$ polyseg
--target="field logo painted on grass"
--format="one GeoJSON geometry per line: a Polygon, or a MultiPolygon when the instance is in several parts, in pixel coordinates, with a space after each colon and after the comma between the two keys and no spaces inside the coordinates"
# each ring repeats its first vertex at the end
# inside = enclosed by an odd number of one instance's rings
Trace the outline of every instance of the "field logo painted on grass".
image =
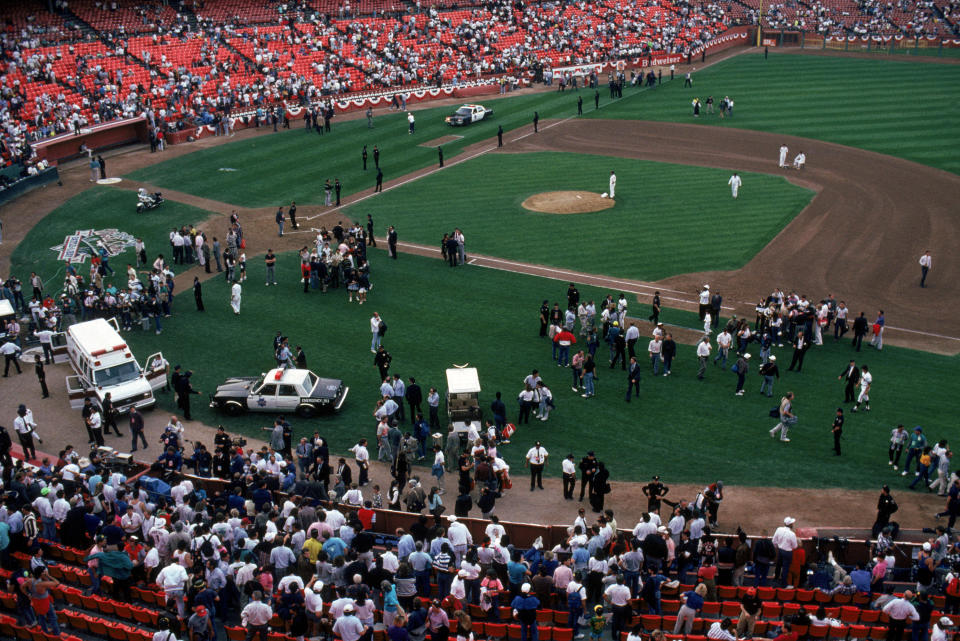
{"type": "Polygon", "coordinates": [[[64,261],[72,263],[83,263],[88,257],[99,256],[101,248],[104,248],[108,257],[113,257],[134,246],[136,240],[134,236],[128,233],[120,231],[114,228],[99,230],[80,230],[70,235],[66,236],[62,244],[49,248],[58,253],[58,261],[64,261]]]}

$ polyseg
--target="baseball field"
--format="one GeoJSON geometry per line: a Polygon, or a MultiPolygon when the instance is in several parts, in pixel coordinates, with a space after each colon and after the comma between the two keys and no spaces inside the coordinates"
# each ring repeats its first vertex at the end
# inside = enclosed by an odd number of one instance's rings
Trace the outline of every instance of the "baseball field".
{"type": "MultiPolygon", "coordinates": [[[[892,479],[885,462],[888,430],[898,423],[923,425],[932,437],[950,438],[957,433],[946,411],[958,370],[956,316],[955,200],[960,193],[960,165],[952,143],[960,134],[960,66],[816,56],[743,54],[694,73],[694,88],[683,88],[681,78],[649,90],[629,88],[614,102],[601,90],[601,109],[593,110],[593,92],[582,91],[586,116],[577,119],[574,93],[544,92],[481,102],[495,111],[493,120],[453,131],[442,122],[454,105],[416,110],[417,133],[407,134],[405,115],[379,112],[371,130],[364,119],[334,121],[334,131],[323,137],[299,129],[243,135],[162,161],[141,157],[119,186],[85,191],[49,214],[25,236],[11,258],[13,272],[58,277],[53,246],[78,229],[115,227],[144,238],[151,256],[165,247],[168,227],[189,222],[222,237],[230,209],[238,209],[248,240],[249,277],[239,318],[229,313],[227,284],[221,277],[203,281],[207,312],[195,312],[189,285],[196,270],[187,271],[163,334],[132,332],[127,338],[138,355],[157,351],[195,372],[196,419],[252,436],[271,421],[268,415],[227,419],[204,407],[207,392],[229,375],[256,375],[272,366],[272,338],[279,329],[305,349],[310,369],[350,385],[350,398],[338,415],[293,423],[296,434],[322,431],[338,453],[375,430],[372,415],[379,382],[369,349],[369,315],[377,310],[390,324],[384,343],[394,357],[392,371],[444,391],[443,369],[468,362],[479,369],[485,408],[500,390],[513,417],[523,376],[538,367],[558,402],[548,421],[521,426],[515,443],[505,448],[507,462],[518,469],[530,441],[538,438],[554,456],[594,448],[618,480],[642,480],[654,473],[693,483],[721,477],[731,485],[868,489],[892,479]],[[827,340],[808,354],[802,373],[782,372],[773,400],[760,396],[755,364],[744,397],[734,397],[735,375],[711,365],[703,382],[696,380],[694,291],[705,281],[724,292],[728,313],[747,314],[751,303],[777,286],[818,298],[831,292],[871,317],[884,307],[890,328],[885,349],[853,353],[848,342],[827,340]],[[571,390],[570,372],[553,363],[546,341],[537,336],[540,301],[561,301],[571,279],[588,299],[628,291],[630,316],[645,321],[654,287],[670,297],[662,317],[682,341],[672,377],[644,375],[639,402],[625,403],[626,374],[606,367],[606,344],[600,344],[598,397],[585,400],[571,390]],[[345,290],[303,294],[295,250],[311,243],[318,227],[374,216],[378,237],[395,224],[402,240],[400,259],[390,261],[380,247],[370,251],[372,289],[366,305],[348,304],[345,290]],[[852,356],[870,365],[875,385],[871,412],[847,416],[843,457],[832,456],[829,426],[844,391],[835,377],[852,356]],[[615,207],[596,213],[558,215],[529,211],[520,204],[534,194],[562,190],[605,191],[610,170],[619,175],[615,207]],[[794,390],[800,420],[787,445],[769,439],[769,410],[786,390],[794,390]],[[462,228],[473,265],[452,269],[439,260],[439,239],[455,227],[462,228]],[[171,199],[160,211],[136,218],[131,190],[142,184],[161,188],[171,199]],[[272,212],[296,199],[304,233],[277,238],[272,212]],[[691,116],[691,99],[734,97],[733,117],[691,116]],[[380,147],[387,190],[373,197],[373,159],[364,173],[359,156],[363,145],[380,147]],[[808,165],[803,172],[776,168],[779,143],[807,153],[808,165]],[[321,206],[325,179],[341,179],[346,208],[329,211],[321,206]],[[930,289],[919,289],[916,258],[929,247],[937,258],[930,289]],[[262,254],[268,246],[280,252],[277,287],[264,288],[262,254]],[[443,145],[447,167],[437,171],[435,140],[450,133],[463,137],[443,145]],[[744,176],[740,199],[731,199],[727,180],[733,170],[744,176]],[[495,149],[498,125],[506,130],[504,150],[495,149]],[[533,110],[540,112],[540,133],[532,134],[533,110]]],[[[792,351],[785,346],[774,351],[785,371],[792,351]]],[[[129,249],[112,260],[115,269],[128,263],[129,249]]],[[[176,411],[171,398],[164,397],[163,411],[176,411]]]]}

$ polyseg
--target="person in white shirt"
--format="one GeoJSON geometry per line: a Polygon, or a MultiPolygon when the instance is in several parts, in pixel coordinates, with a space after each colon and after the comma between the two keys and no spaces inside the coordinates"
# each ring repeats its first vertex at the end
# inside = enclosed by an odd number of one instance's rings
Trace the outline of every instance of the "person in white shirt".
{"type": "Polygon", "coordinates": [[[806,158],[804,153],[801,150],[794,159],[793,163],[793,167],[798,170],[802,170],[805,163],[806,158]]]}
{"type": "Polygon", "coordinates": [[[947,637],[946,630],[950,628],[953,624],[953,622],[949,617],[943,616],[934,625],[931,632],[930,641],[946,641],[947,637]]]}
{"type": "Polygon", "coordinates": [[[779,580],[782,586],[786,586],[787,578],[792,560],[793,552],[798,546],[798,540],[793,528],[795,522],[794,518],[787,516],[783,522],[785,524],[777,529],[772,538],[772,543],[778,550],[778,555],[775,568],[775,580],[779,580]]]}
{"type": "Polygon", "coordinates": [[[573,500],[577,477],[577,469],[574,456],[571,452],[562,462],[563,495],[565,500],[573,500]]]}
{"type": "Polygon", "coordinates": [[[698,380],[703,380],[707,364],[711,349],[710,341],[708,336],[704,336],[697,345],[696,353],[698,358],[699,364],[697,375],[698,380]]]}
{"type": "Polygon", "coordinates": [[[742,184],[742,180],[737,173],[733,173],[733,174],[728,181],[728,184],[731,188],[731,193],[733,198],[736,199],[738,198],[738,193],[739,189],[742,184]]]}
{"type": "Polygon", "coordinates": [[[630,621],[631,613],[629,602],[631,595],[630,589],[625,583],[624,575],[621,573],[617,575],[616,582],[608,586],[603,593],[603,599],[610,604],[613,610],[613,616],[611,622],[611,632],[614,639],[620,639],[620,631],[625,631],[630,621]]]}
{"type": "Polygon", "coordinates": [[[544,489],[542,485],[542,473],[548,457],[548,453],[546,449],[542,447],[540,441],[537,441],[533,447],[529,449],[526,455],[526,464],[530,467],[531,473],[531,484],[530,488],[532,492],[537,488],[544,489]]]}
{"type": "Polygon", "coordinates": [[[714,621],[708,631],[707,638],[720,641],[736,641],[736,636],[729,631],[733,628],[732,620],[729,617],[725,617],[722,621],[714,621]]]}
{"type": "Polygon", "coordinates": [[[472,536],[468,529],[463,523],[459,522],[455,515],[451,515],[447,517],[450,523],[447,529],[447,536],[454,550],[456,558],[456,564],[459,565],[467,551],[469,546],[473,544],[472,536]]]}
{"type": "Polygon", "coordinates": [[[171,563],[163,568],[157,576],[156,581],[157,585],[164,589],[166,600],[174,599],[176,603],[179,616],[183,618],[185,612],[184,591],[185,585],[189,577],[184,566],[179,563],[171,563]]]}
{"type": "Polygon", "coordinates": [[[718,335],[716,340],[718,349],[718,354],[713,358],[713,363],[717,365],[717,361],[722,359],[722,363],[720,365],[721,369],[726,369],[727,361],[730,347],[732,343],[732,337],[725,327],[724,330],[718,335]]]}
{"type": "Polygon", "coordinates": [[[231,289],[230,304],[235,315],[239,315],[240,311],[242,296],[242,288],[238,280],[233,283],[231,289]]]}
{"type": "Polygon", "coordinates": [[[920,287],[925,287],[925,280],[929,271],[932,267],[932,259],[930,251],[928,250],[919,258],[919,264],[921,267],[921,276],[920,287]]]}
{"type": "Polygon", "coordinates": [[[485,527],[485,535],[490,538],[491,541],[500,540],[505,534],[505,528],[499,524],[499,519],[495,516],[491,516],[491,522],[485,527]]]}
{"type": "Polygon", "coordinates": [[[380,327],[382,321],[378,313],[374,312],[369,322],[372,336],[371,349],[371,353],[376,353],[381,344],[380,327]]]}
{"type": "Polygon", "coordinates": [[[611,170],[609,181],[609,196],[610,200],[615,198],[615,190],[617,179],[615,172],[611,170]]]}
{"type": "Polygon", "coordinates": [[[920,617],[918,612],[911,602],[915,594],[910,590],[906,590],[901,598],[897,598],[893,599],[883,606],[882,610],[889,617],[888,630],[889,628],[888,638],[896,640],[901,639],[908,620],[914,622],[918,621],[920,617]]]}
{"type": "Polygon", "coordinates": [[[855,405],[852,410],[854,413],[858,411],[862,403],[865,403],[865,407],[866,411],[870,411],[870,399],[869,395],[872,385],[872,376],[867,365],[863,365],[861,368],[862,371],[860,379],[860,391],[855,405]]]}
{"type": "Polygon", "coordinates": [[[358,469],[358,484],[361,488],[369,483],[368,475],[369,467],[369,453],[366,447],[367,443],[366,439],[361,439],[357,444],[350,448],[350,451],[354,453],[355,459],[358,469]]]}
{"type": "Polygon", "coordinates": [[[787,145],[784,144],[779,147],[779,157],[778,166],[781,168],[785,168],[787,163],[788,149],[787,145]]]}

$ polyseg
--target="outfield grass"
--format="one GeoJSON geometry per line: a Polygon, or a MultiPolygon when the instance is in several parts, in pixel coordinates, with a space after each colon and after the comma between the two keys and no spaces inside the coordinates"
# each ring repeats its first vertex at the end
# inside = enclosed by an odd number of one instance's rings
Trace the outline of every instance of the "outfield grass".
{"type": "Polygon", "coordinates": [[[708,270],[732,270],[743,266],[807,205],[814,192],[789,184],[783,177],[745,173],[740,198],[732,199],[727,184],[730,174],[726,170],[566,153],[536,153],[532,154],[488,154],[447,169],[354,206],[348,209],[348,217],[362,221],[368,213],[381,225],[395,225],[402,240],[437,246],[443,234],[458,225],[466,235],[468,252],[621,277],[654,280],[681,273],[708,270]],[[582,190],[606,193],[611,169],[618,175],[615,207],[590,214],[560,215],[532,212],[520,205],[530,195],[557,190],[582,190]],[[629,238],[629,242],[618,242],[613,238],[629,238]]]}
{"type": "MultiPolygon", "coordinates": [[[[437,148],[422,145],[446,135],[463,136],[459,140],[443,145],[446,158],[451,158],[466,146],[484,140],[495,144],[498,125],[507,131],[531,124],[535,109],[543,119],[573,116],[576,112],[576,96],[572,93],[554,93],[523,94],[505,99],[482,98],[483,104],[495,110],[494,118],[465,127],[453,128],[445,124],[444,118],[456,109],[450,106],[416,110],[416,134],[408,135],[406,113],[394,112],[375,116],[375,129],[368,129],[364,118],[349,121],[334,119],[331,133],[322,137],[305,131],[301,121],[291,124],[292,130],[242,140],[197,151],[182,159],[174,159],[133,172],[127,177],[247,207],[276,206],[294,200],[301,204],[323,204],[324,180],[340,178],[344,195],[374,187],[376,173],[372,156],[374,144],[379,146],[385,181],[438,162],[437,148]],[[361,149],[368,145],[368,171],[362,171],[361,149]],[[220,168],[237,170],[227,172],[220,168]]],[[[586,102],[591,99],[586,92],[581,92],[586,102]]]]}
{"type": "MultiPolygon", "coordinates": [[[[728,483],[751,485],[874,488],[884,481],[900,484],[885,465],[888,429],[897,423],[923,424],[931,436],[943,437],[952,426],[943,410],[953,399],[948,385],[941,384],[957,372],[957,359],[889,347],[880,353],[866,349],[861,355],[874,373],[873,412],[848,416],[843,457],[832,457],[829,425],[844,391],[835,377],[852,353],[847,343],[816,348],[809,354],[803,374],[785,373],[772,400],[758,395],[759,377],[751,372],[746,397],[734,397],[735,375],[711,367],[704,382],[696,381],[694,348],[682,345],[671,378],[643,376],[640,401],[624,404],[625,373],[600,367],[597,398],[586,400],[571,391],[569,371],[553,365],[546,340],[538,337],[537,312],[541,299],[562,300],[566,283],[481,268],[449,269],[438,260],[406,255],[394,262],[375,249],[371,253],[374,287],[367,305],[348,304],[344,290],[304,295],[299,285],[296,257],[283,254],[278,265],[279,287],[264,288],[262,261],[252,260],[239,318],[229,312],[227,284],[220,278],[204,284],[206,313],[195,312],[190,293],[177,297],[174,317],[165,321],[162,336],[133,331],[126,336],[137,355],[161,349],[170,361],[195,370],[195,386],[205,394],[195,398],[196,419],[240,433],[263,436],[259,428],[273,422],[268,413],[229,419],[205,407],[206,394],[228,375],[255,375],[272,367],[272,337],[280,329],[305,348],[309,366],[320,375],[342,377],[352,390],[340,414],[308,421],[292,419],[295,437],[318,430],[330,440],[334,451],[342,453],[361,436],[374,437],[375,423],[371,416],[378,393],[377,369],[372,364],[368,318],[376,309],[390,326],[384,344],[394,357],[392,371],[444,391],[444,369],[455,363],[478,367],[485,411],[497,390],[502,391],[513,421],[517,415],[515,398],[525,374],[538,367],[557,397],[557,407],[549,421],[521,426],[513,443],[502,448],[516,475],[523,475],[522,458],[533,439],[540,439],[553,456],[548,472],[557,476],[560,457],[594,448],[618,480],[642,480],[657,472],[668,481],[701,482],[721,478],[728,483]],[[774,423],[766,414],[788,388],[795,391],[799,423],[788,446],[771,440],[766,432],[774,423]]],[[[669,323],[696,326],[695,314],[666,309],[663,318],[669,323]]],[[[163,395],[160,411],[176,411],[171,395],[163,395]]],[[[581,286],[584,297],[600,298],[605,291],[581,286]]],[[[630,313],[645,317],[647,306],[631,303],[630,313]]],[[[782,348],[776,351],[785,370],[790,353],[782,348]]],[[[601,344],[600,361],[607,357],[601,344]]]]}
{"type": "Polygon", "coordinates": [[[960,157],[953,142],[960,138],[960,66],[843,57],[808,56],[772,53],[766,61],[762,54],[744,54],[693,73],[694,87],[685,88],[677,81],[640,95],[627,92],[625,99],[598,112],[587,112],[586,117],[663,120],[767,131],[829,141],[896,156],[960,174],[960,157]],[[707,114],[694,121],[690,104],[695,96],[704,101],[711,94],[717,103],[727,94],[735,101],[734,117],[725,119],[707,114]]]}
{"type": "MultiPolygon", "coordinates": [[[[143,239],[150,262],[161,252],[171,262],[169,239],[169,230],[175,226],[200,223],[211,215],[208,211],[173,201],[167,201],[158,209],[141,214],[135,214],[137,195],[129,191],[97,186],[82,192],[44,217],[42,223],[35,225],[11,255],[11,273],[17,275],[26,284],[30,271],[35,271],[46,282],[48,293],[61,290],[64,266],[56,260],[57,254],[52,248],[64,242],[65,237],[81,230],[115,229],[143,239]]],[[[120,287],[126,287],[126,263],[135,264],[134,248],[130,247],[118,256],[111,258],[110,263],[117,275],[114,282],[120,287]]],[[[86,277],[91,263],[89,259],[77,267],[79,273],[86,277]]],[[[180,271],[180,266],[174,266],[174,271],[180,271]]]]}

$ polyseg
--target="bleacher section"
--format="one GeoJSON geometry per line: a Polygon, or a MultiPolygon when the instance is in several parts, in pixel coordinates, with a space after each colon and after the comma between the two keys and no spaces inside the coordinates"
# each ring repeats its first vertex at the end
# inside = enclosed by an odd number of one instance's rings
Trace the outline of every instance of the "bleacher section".
{"type": "MultiPolygon", "coordinates": [[[[159,618],[164,615],[164,593],[154,585],[132,586],[130,601],[85,593],[92,583],[84,563],[85,551],[50,542],[44,542],[47,558],[54,560],[49,573],[62,584],[52,591],[57,601],[58,621],[67,629],[86,638],[109,639],[115,641],[149,641],[157,630],[159,618]]],[[[765,587],[756,588],[762,607],[754,629],[754,638],[758,640],[804,610],[812,617],[822,605],[828,618],[836,620],[840,625],[794,625],[793,629],[801,638],[851,641],[858,639],[885,641],[889,618],[882,611],[870,608],[870,597],[864,594],[831,594],[818,590],[765,587]]],[[[646,604],[637,598],[630,601],[634,614],[630,627],[641,625],[646,634],[662,629],[669,641],[704,641],[706,632],[712,623],[726,617],[736,618],[740,611],[740,602],[748,588],[720,585],[716,587],[716,600],[706,602],[689,635],[672,634],[681,604],[680,595],[693,589],[693,585],[663,586],[661,590],[662,614],[640,614],[648,610],[646,604]]],[[[476,638],[519,640],[520,626],[513,621],[511,607],[501,606],[498,612],[501,621],[495,622],[478,605],[468,605],[476,638]]],[[[569,626],[565,600],[557,595],[555,602],[538,609],[539,638],[545,641],[572,641],[573,633],[569,626]]],[[[18,626],[14,617],[0,615],[0,638],[46,641],[63,638],[45,635],[37,629],[18,626]]],[[[933,596],[932,622],[944,615],[960,625],[960,615],[946,615],[941,612],[945,604],[943,596],[933,596]]],[[[283,622],[276,614],[271,622],[271,641],[293,641],[283,633],[283,622]]],[[[16,612],[16,596],[0,590],[0,606],[8,612],[16,612]]],[[[228,624],[225,628],[229,639],[243,640],[246,630],[228,624]]],[[[30,556],[16,552],[13,557],[23,567],[29,567],[30,556]]],[[[385,630],[377,629],[374,641],[385,641],[385,630]]],[[[1,570],[0,578],[7,579],[11,574],[9,570],[1,570]]],[[[380,621],[381,613],[377,611],[376,620],[380,621]]],[[[324,613],[330,605],[325,602],[324,613]]]]}

